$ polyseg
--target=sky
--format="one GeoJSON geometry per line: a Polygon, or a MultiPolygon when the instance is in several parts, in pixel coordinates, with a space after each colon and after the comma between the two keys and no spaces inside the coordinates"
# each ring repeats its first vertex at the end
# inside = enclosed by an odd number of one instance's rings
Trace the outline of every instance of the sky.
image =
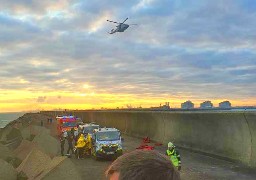
{"type": "Polygon", "coordinates": [[[107,108],[146,107],[157,106],[169,101],[171,107],[179,107],[182,102],[190,100],[198,107],[202,101],[211,100],[216,107],[220,101],[229,100],[233,106],[256,105],[256,2],[252,0],[217,0],[213,1],[195,0],[112,0],[105,1],[99,0],[90,1],[86,0],[46,0],[42,1],[32,0],[0,0],[0,112],[63,109],[92,109],[107,108]],[[128,17],[127,23],[139,25],[131,26],[123,33],[107,34],[111,29],[115,28],[115,24],[106,21],[107,19],[120,22],[128,17]]]}

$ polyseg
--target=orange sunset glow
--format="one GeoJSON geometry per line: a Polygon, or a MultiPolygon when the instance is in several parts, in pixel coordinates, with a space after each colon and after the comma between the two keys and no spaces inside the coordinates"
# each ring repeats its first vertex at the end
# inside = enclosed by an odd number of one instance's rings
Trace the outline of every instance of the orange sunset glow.
{"type": "Polygon", "coordinates": [[[169,101],[172,108],[180,108],[182,103],[190,99],[198,108],[202,102],[210,100],[216,108],[223,101],[230,101],[233,106],[256,106],[256,73],[256,49],[254,40],[250,37],[255,37],[255,20],[251,14],[251,10],[233,2],[228,12],[211,2],[205,2],[198,6],[194,2],[180,3],[150,1],[128,2],[116,2],[111,5],[105,3],[101,4],[96,2],[88,3],[81,1],[76,2],[59,0],[55,2],[47,1],[28,3],[22,1],[14,3],[10,1],[2,2],[1,6],[0,23],[0,112],[34,111],[60,109],[90,109],[140,107],[144,108],[157,107],[169,101]],[[110,33],[116,26],[116,22],[120,22],[126,19],[125,23],[133,24],[123,32],[110,33]],[[220,16],[215,16],[216,12],[220,16]]]}

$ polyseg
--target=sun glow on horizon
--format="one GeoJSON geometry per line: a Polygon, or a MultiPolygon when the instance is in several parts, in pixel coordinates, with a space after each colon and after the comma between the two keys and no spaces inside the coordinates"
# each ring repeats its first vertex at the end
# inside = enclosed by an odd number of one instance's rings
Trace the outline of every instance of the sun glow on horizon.
{"type": "MultiPolygon", "coordinates": [[[[147,108],[152,107],[157,107],[164,104],[166,102],[170,102],[171,108],[180,108],[180,104],[188,100],[187,98],[181,98],[173,97],[166,95],[161,96],[157,97],[152,95],[147,95],[143,96],[139,95],[125,94],[98,93],[94,92],[86,93],[64,92],[65,91],[56,92],[52,91],[47,93],[38,91],[28,91],[24,90],[20,91],[5,91],[1,90],[0,93],[0,112],[6,112],[29,111],[42,110],[65,109],[74,109],[74,110],[110,108],[110,109],[121,108],[126,108],[129,106],[136,108],[139,107],[147,108]]],[[[233,106],[254,106],[256,103],[255,99],[248,101],[240,101],[235,99],[233,100],[229,100],[233,106]]],[[[195,107],[199,107],[200,103],[204,101],[196,99],[190,99],[195,105],[195,107]]],[[[218,103],[227,99],[214,99],[216,100],[211,100],[214,105],[214,107],[218,107],[218,103]]]]}
{"type": "Polygon", "coordinates": [[[142,108],[157,107],[169,101],[171,108],[180,108],[182,103],[189,100],[193,102],[196,109],[203,101],[211,101],[217,108],[220,102],[230,101],[232,106],[256,106],[256,83],[255,79],[256,65],[256,46],[253,37],[255,36],[256,2],[240,0],[233,2],[229,1],[224,5],[222,1],[193,1],[164,1],[148,0],[132,1],[97,2],[57,0],[55,1],[34,1],[30,3],[23,1],[3,1],[0,7],[1,11],[0,16],[1,36],[0,49],[0,112],[13,111],[23,111],[61,109],[88,109],[142,107],[142,108]],[[121,27],[120,31],[110,35],[108,32],[122,22],[131,26],[125,30],[121,27]],[[213,12],[219,15],[213,17],[213,12]]]}

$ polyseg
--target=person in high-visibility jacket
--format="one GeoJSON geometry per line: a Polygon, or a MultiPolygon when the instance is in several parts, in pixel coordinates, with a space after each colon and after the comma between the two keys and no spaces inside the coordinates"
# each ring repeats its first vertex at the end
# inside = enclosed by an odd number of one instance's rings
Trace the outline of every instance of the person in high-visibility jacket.
{"type": "Polygon", "coordinates": [[[181,160],[180,155],[178,151],[177,149],[176,151],[174,144],[171,142],[168,143],[168,148],[166,152],[166,155],[168,155],[173,165],[179,169],[177,170],[181,170],[181,160]]]}
{"type": "Polygon", "coordinates": [[[75,146],[77,150],[77,155],[78,159],[82,158],[84,153],[83,154],[86,143],[85,139],[83,134],[81,134],[77,141],[76,146],[75,146]]]}
{"type": "Polygon", "coordinates": [[[92,139],[90,134],[87,134],[86,138],[85,142],[86,140],[86,144],[85,149],[87,155],[90,155],[92,147],[92,139]]]}

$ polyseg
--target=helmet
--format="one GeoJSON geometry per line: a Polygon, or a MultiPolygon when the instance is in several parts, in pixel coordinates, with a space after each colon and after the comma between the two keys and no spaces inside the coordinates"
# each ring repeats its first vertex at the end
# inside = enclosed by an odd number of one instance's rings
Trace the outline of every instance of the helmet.
{"type": "Polygon", "coordinates": [[[168,143],[168,148],[170,148],[174,147],[174,144],[171,142],[168,143]]]}

